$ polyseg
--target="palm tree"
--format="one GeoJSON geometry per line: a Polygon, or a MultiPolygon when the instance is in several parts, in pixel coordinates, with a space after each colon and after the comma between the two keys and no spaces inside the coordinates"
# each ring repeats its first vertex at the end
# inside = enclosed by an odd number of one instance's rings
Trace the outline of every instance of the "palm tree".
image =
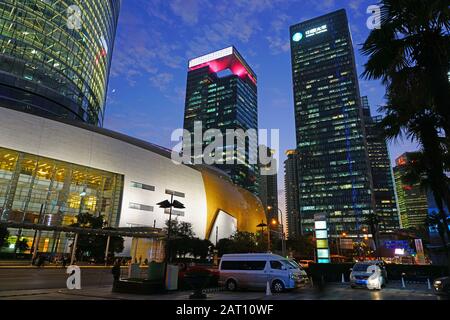
{"type": "Polygon", "coordinates": [[[386,114],[381,124],[385,135],[388,139],[396,139],[404,135],[409,139],[420,143],[423,155],[420,165],[420,176],[433,193],[438,207],[440,216],[450,240],[450,235],[444,203],[450,208],[450,197],[449,180],[445,173],[449,166],[450,116],[448,109],[448,101],[450,101],[450,85],[447,74],[450,69],[450,13],[447,0],[381,0],[382,7],[381,28],[372,31],[361,50],[368,58],[363,75],[366,79],[381,79],[387,90],[387,105],[379,109],[386,114]]]}
{"type": "Polygon", "coordinates": [[[381,7],[381,28],[372,31],[362,47],[362,53],[369,56],[363,75],[369,79],[381,79],[386,86],[395,92],[404,92],[406,97],[412,95],[415,99],[407,99],[408,104],[403,106],[408,113],[413,114],[428,107],[441,117],[440,123],[448,138],[450,131],[450,114],[448,110],[448,101],[450,101],[450,84],[448,80],[448,72],[450,68],[450,12],[447,0],[383,0],[379,3],[381,7]]]}

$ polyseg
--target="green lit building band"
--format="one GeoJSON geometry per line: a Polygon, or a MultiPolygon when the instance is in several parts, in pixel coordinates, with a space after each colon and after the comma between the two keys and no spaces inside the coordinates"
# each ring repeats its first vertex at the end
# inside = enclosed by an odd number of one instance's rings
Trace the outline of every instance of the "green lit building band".
{"type": "Polygon", "coordinates": [[[42,115],[50,115],[102,126],[109,73],[120,6],[120,0],[64,0],[60,1],[46,0],[1,0],[0,5],[0,106],[16,109],[42,115]]]}

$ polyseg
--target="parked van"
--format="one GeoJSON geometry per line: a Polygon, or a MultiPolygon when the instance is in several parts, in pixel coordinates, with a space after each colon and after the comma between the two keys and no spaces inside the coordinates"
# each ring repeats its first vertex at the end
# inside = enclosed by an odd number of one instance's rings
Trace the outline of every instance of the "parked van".
{"type": "Polygon", "coordinates": [[[219,268],[220,275],[219,284],[230,291],[234,291],[239,288],[265,289],[268,282],[273,292],[281,292],[287,289],[292,289],[298,287],[302,282],[302,274],[299,266],[278,255],[272,254],[226,254],[222,256],[219,268]]]}

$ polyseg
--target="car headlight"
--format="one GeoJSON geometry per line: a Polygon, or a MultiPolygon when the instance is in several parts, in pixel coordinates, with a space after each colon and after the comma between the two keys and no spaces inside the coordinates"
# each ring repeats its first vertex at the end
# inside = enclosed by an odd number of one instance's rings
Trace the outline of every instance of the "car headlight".
{"type": "Polygon", "coordinates": [[[440,285],[443,283],[439,280],[437,280],[433,283],[436,285],[440,285]]]}

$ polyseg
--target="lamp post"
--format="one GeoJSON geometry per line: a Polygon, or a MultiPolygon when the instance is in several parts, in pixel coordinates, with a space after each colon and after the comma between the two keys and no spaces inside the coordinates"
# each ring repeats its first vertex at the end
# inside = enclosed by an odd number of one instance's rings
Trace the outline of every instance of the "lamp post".
{"type": "Polygon", "coordinates": [[[171,224],[172,208],[174,207],[180,209],[184,209],[185,207],[182,203],[178,201],[173,199],[174,195],[172,193],[171,196],[171,201],[165,200],[156,204],[161,208],[166,209],[170,209],[169,212],[169,219],[167,236],[166,253],[165,259],[166,261],[164,269],[164,281],[166,280],[168,267],[168,263],[171,262],[171,249],[170,245],[171,231],[171,224]]]}
{"type": "Polygon", "coordinates": [[[263,239],[263,237],[264,227],[268,227],[268,252],[270,252],[270,230],[267,224],[266,225],[262,219],[261,223],[256,226],[257,228],[261,228],[261,243],[263,239]]]}

